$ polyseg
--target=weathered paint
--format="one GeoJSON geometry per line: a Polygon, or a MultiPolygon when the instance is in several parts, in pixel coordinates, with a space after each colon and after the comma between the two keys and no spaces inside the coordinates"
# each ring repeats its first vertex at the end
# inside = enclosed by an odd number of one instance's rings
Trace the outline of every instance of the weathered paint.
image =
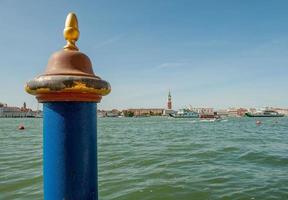
{"type": "Polygon", "coordinates": [[[41,76],[30,81],[26,84],[25,89],[28,93],[35,95],[39,93],[43,93],[56,92],[54,91],[61,92],[66,92],[64,91],[73,92],[89,92],[96,93],[102,95],[107,95],[111,90],[110,84],[107,82],[101,79],[95,77],[75,76],[62,76],[59,75],[55,76],[41,76]]]}
{"type": "Polygon", "coordinates": [[[111,92],[111,88],[109,83],[101,79],[96,77],[76,76],[66,76],[62,75],[52,76],[41,76],[34,79],[28,82],[25,87],[26,92],[36,96],[37,100],[38,98],[40,102],[46,102],[52,100],[55,96],[55,101],[67,101],[64,99],[68,99],[70,101],[84,101],[82,100],[88,101],[99,102],[102,96],[109,94],[111,92]],[[73,98],[66,98],[68,94],[72,97],[70,94],[74,94],[73,98]]]}

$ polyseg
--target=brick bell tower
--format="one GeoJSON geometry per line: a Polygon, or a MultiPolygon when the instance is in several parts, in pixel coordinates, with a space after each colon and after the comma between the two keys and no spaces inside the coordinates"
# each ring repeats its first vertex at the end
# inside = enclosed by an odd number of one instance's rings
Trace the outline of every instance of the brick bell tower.
{"type": "Polygon", "coordinates": [[[170,90],[169,89],[168,98],[167,107],[170,111],[172,108],[172,102],[170,90]]]}

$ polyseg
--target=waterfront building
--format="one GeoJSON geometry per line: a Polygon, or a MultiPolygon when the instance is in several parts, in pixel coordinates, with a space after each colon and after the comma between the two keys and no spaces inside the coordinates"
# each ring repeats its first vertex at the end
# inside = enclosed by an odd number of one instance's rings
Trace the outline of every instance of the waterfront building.
{"type": "Polygon", "coordinates": [[[121,115],[121,111],[120,111],[116,109],[111,109],[113,110],[97,110],[97,116],[100,117],[119,117],[121,115]]]}
{"type": "Polygon", "coordinates": [[[128,109],[123,111],[123,112],[132,113],[133,113],[133,116],[159,116],[163,115],[163,113],[164,109],[160,108],[142,108],[138,109],[128,109]]]}
{"type": "Polygon", "coordinates": [[[169,114],[173,114],[176,113],[174,110],[170,109],[164,109],[163,112],[163,116],[169,116],[169,114]]]}
{"type": "Polygon", "coordinates": [[[228,115],[231,117],[238,117],[237,110],[237,108],[233,107],[231,107],[227,109],[228,115]]]}
{"type": "Polygon", "coordinates": [[[272,110],[278,112],[279,114],[283,114],[287,116],[288,116],[288,108],[277,108],[271,107],[269,108],[265,108],[268,110],[272,110]]]}
{"type": "Polygon", "coordinates": [[[248,112],[248,109],[244,108],[241,108],[237,109],[237,115],[242,117],[246,115],[244,114],[248,112]]]}
{"type": "Polygon", "coordinates": [[[245,115],[246,112],[247,114],[248,110],[249,109],[243,108],[229,108],[228,110],[227,108],[227,113],[228,111],[229,116],[234,117],[241,117],[245,115]]]}
{"type": "Polygon", "coordinates": [[[256,113],[257,111],[257,109],[255,108],[249,108],[248,111],[250,113],[256,113]]]}
{"type": "Polygon", "coordinates": [[[245,108],[237,108],[231,107],[233,108],[229,108],[226,110],[221,110],[217,111],[217,114],[225,116],[234,117],[243,117],[248,110],[245,108]]]}
{"type": "Polygon", "coordinates": [[[218,113],[216,114],[222,117],[228,117],[229,116],[229,112],[225,109],[223,109],[215,111],[218,113]]]}
{"type": "Polygon", "coordinates": [[[26,103],[24,101],[23,107],[8,106],[7,104],[0,103],[0,118],[25,118],[30,117],[28,118],[38,117],[42,117],[42,112],[38,110],[39,111],[33,111],[33,110],[26,107],[26,103]]]}
{"type": "Polygon", "coordinates": [[[97,117],[100,118],[105,117],[105,115],[104,111],[98,110],[97,111],[97,117]]]}
{"type": "Polygon", "coordinates": [[[194,108],[190,106],[189,110],[195,112],[196,112],[200,114],[213,114],[214,113],[214,109],[212,108],[194,108]]]}

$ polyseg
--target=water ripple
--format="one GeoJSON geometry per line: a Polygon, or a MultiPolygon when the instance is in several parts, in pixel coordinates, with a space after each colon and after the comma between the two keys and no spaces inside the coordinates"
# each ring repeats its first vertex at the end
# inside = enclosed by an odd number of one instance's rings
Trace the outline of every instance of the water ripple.
{"type": "MultiPolygon", "coordinates": [[[[279,199],[288,199],[288,158],[287,154],[288,144],[287,132],[288,128],[288,118],[276,119],[263,119],[261,126],[257,126],[254,119],[245,118],[229,119],[223,122],[202,123],[195,120],[183,120],[158,117],[154,118],[127,118],[115,119],[109,118],[99,119],[98,128],[99,126],[98,137],[99,180],[100,200],[173,200],[177,199],[186,200],[231,199],[235,200],[258,199],[262,200],[279,199]]],[[[43,199],[42,182],[42,119],[0,119],[0,199],[43,199]],[[24,123],[27,128],[23,131],[18,131],[17,128],[19,123],[24,123]]]]}

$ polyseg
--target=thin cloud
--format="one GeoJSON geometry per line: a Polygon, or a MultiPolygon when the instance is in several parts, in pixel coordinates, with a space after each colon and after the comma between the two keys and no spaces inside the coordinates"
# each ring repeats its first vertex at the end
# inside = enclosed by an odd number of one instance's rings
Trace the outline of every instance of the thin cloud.
{"type": "Polygon", "coordinates": [[[119,34],[121,35],[117,35],[108,39],[97,45],[96,44],[96,48],[102,48],[106,46],[110,45],[120,40],[126,35],[123,34],[119,34]]]}
{"type": "Polygon", "coordinates": [[[158,70],[163,69],[169,69],[181,67],[185,66],[187,63],[181,62],[166,62],[168,63],[163,63],[159,65],[156,66],[155,69],[160,69],[158,70]]]}
{"type": "Polygon", "coordinates": [[[184,41],[186,42],[182,44],[185,46],[196,47],[208,48],[206,47],[219,47],[233,45],[233,42],[226,40],[207,40],[203,41],[184,41]]]}

